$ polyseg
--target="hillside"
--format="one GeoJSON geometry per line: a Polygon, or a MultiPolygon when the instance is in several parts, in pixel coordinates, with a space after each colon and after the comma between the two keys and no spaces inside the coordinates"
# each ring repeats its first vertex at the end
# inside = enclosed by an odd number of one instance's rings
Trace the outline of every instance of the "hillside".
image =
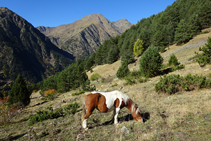
{"type": "Polygon", "coordinates": [[[97,50],[97,49],[103,42],[111,37],[114,37],[123,33],[126,29],[130,28],[131,24],[125,19],[120,20],[116,22],[111,22],[102,15],[100,14],[93,14],[84,17],[70,24],[62,25],[55,27],[45,27],[41,26],[37,27],[37,29],[50,38],[53,43],[58,46],[62,49],[74,55],[77,59],[80,58],[84,58],[97,50]]]}
{"type": "Polygon", "coordinates": [[[60,49],[51,43],[50,39],[41,33],[28,22],[17,14],[6,8],[1,7],[0,10],[0,59],[1,63],[0,68],[1,75],[0,77],[1,83],[4,81],[9,81],[15,80],[18,74],[20,74],[26,80],[30,82],[36,82],[40,81],[49,76],[53,75],[57,72],[62,70],[74,61],[74,56],[60,49]]]}
{"type": "MultiPolygon", "coordinates": [[[[5,140],[9,139],[14,140],[27,140],[29,133],[27,127],[29,114],[35,114],[35,111],[42,110],[49,106],[56,108],[62,107],[75,102],[79,103],[80,107],[75,115],[70,114],[56,119],[50,119],[37,123],[32,126],[35,133],[40,140],[54,140],[52,139],[64,140],[138,140],[191,140],[195,141],[200,140],[209,140],[211,136],[210,128],[211,124],[211,110],[210,106],[211,100],[211,89],[202,89],[191,91],[184,91],[171,95],[155,92],[155,84],[159,81],[160,76],[150,78],[146,83],[138,83],[131,85],[125,85],[125,80],[121,80],[116,78],[115,74],[120,65],[120,61],[111,64],[100,65],[94,68],[92,73],[90,72],[87,73],[89,77],[95,73],[99,73],[105,80],[104,82],[98,81],[93,81],[99,91],[109,91],[122,89],[120,90],[127,94],[133,101],[137,103],[141,110],[143,117],[147,120],[143,123],[139,123],[132,119],[129,111],[125,108],[120,111],[119,118],[120,124],[116,126],[110,123],[112,112],[104,114],[95,110],[88,121],[89,130],[85,131],[81,126],[81,113],[83,96],[90,92],[76,96],[72,96],[73,93],[78,92],[78,90],[72,91],[58,95],[53,101],[42,101],[39,92],[33,93],[31,97],[31,104],[24,109],[20,115],[13,119],[14,122],[17,122],[1,128],[1,133],[3,133],[0,139],[5,140]],[[124,126],[130,133],[123,133],[122,130],[124,126]]],[[[211,32],[198,35],[191,40],[186,44],[179,46],[173,45],[165,52],[161,54],[164,58],[164,64],[168,63],[168,54],[174,53],[180,63],[185,65],[184,69],[175,71],[168,74],[179,74],[184,76],[190,73],[193,74],[203,75],[210,78],[211,69],[211,65],[201,68],[192,58],[198,50],[206,41],[208,37],[211,37],[211,32]]],[[[138,60],[136,63],[128,65],[131,71],[139,68],[138,60]]],[[[210,29],[205,30],[210,31],[210,29]]]]}

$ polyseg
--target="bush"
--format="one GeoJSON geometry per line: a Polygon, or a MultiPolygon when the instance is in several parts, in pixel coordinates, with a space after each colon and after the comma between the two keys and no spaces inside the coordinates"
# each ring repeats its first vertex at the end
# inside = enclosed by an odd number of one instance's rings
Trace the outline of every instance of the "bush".
{"type": "Polygon", "coordinates": [[[80,95],[81,94],[86,92],[83,90],[72,94],[72,96],[80,95]]]}
{"type": "Polygon", "coordinates": [[[92,75],[90,79],[91,81],[98,80],[101,76],[97,73],[96,73],[92,75]]]}
{"type": "Polygon", "coordinates": [[[143,76],[148,77],[153,77],[157,75],[158,75],[160,69],[163,61],[163,59],[159,53],[158,47],[157,49],[155,46],[150,46],[143,54],[141,58],[140,59],[140,71],[143,76]]]}
{"type": "Polygon", "coordinates": [[[201,76],[188,74],[184,77],[183,77],[179,75],[170,75],[162,77],[161,77],[159,82],[157,84],[156,82],[155,88],[156,92],[162,92],[170,94],[173,94],[180,91],[191,91],[197,89],[206,88],[210,88],[211,86],[211,79],[206,79],[206,77],[205,76],[201,76]]]}
{"type": "Polygon", "coordinates": [[[118,78],[123,78],[129,74],[130,72],[130,70],[129,70],[127,61],[126,61],[122,62],[122,63],[117,72],[117,74],[116,74],[118,78]]]}
{"type": "Polygon", "coordinates": [[[172,55],[171,55],[169,60],[168,61],[168,65],[171,66],[172,65],[177,66],[179,64],[178,61],[178,60],[174,54],[172,55]]]}
{"type": "Polygon", "coordinates": [[[127,82],[123,85],[131,85],[136,83],[135,79],[129,76],[127,76],[124,78],[126,81],[127,82]]]}
{"type": "Polygon", "coordinates": [[[29,118],[29,122],[28,124],[29,126],[34,124],[34,123],[43,121],[48,119],[57,118],[61,116],[64,116],[66,114],[74,114],[78,111],[77,110],[80,106],[79,107],[78,103],[75,103],[71,104],[67,105],[69,106],[64,107],[64,112],[62,108],[56,109],[58,110],[53,111],[53,108],[51,107],[47,107],[47,108],[49,111],[44,110],[40,111],[42,110],[37,111],[35,115],[30,115],[29,118]],[[71,110],[69,113],[70,108],[71,110]]]}
{"type": "Polygon", "coordinates": [[[208,38],[207,42],[209,43],[205,44],[205,46],[199,48],[199,51],[202,51],[202,54],[195,53],[198,55],[197,61],[201,67],[202,67],[208,64],[211,64],[211,38],[208,38]]]}

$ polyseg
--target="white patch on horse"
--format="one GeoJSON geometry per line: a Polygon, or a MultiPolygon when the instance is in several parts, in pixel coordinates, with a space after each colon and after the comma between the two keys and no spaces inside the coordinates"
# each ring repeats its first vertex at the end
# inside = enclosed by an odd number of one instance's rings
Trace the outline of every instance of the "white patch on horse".
{"type": "Polygon", "coordinates": [[[120,102],[117,108],[121,108],[120,107],[122,103],[123,100],[126,105],[129,99],[129,97],[125,94],[119,91],[105,92],[97,92],[95,91],[90,93],[94,94],[97,93],[104,95],[102,96],[105,96],[106,101],[106,105],[109,111],[111,111],[114,107],[114,101],[118,98],[120,102]]]}
{"type": "Polygon", "coordinates": [[[132,105],[132,109],[131,112],[134,112],[135,110],[135,105],[137,104],[133,103],[132,105]]]}

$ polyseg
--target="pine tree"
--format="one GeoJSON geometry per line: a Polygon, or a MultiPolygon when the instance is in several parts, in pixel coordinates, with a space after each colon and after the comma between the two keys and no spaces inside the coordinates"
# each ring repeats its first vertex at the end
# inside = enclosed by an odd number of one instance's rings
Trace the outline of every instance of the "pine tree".
{"type": "Polygon", "coordinates": [[[189,32],[188,31],[189,27],[184,19],[182,19],[178,25],[177,29],[176,27],[175,36],[175,41],[176,41],[178,45],[183,43],[183,44],[190,40],[192,38],[189,32]]]}
{"type": "Polygon", "coordinates": [[[20,102],[25,106],[29,104],[30,102],[30,91],[28,90],[25,82],[19,74],[15,81],[10,91],[9,92],[9,101],[8,99],[9,104],[12,104],[20,102]]]}
{"type": "Polygon", "coordinates": [[[107,63],[110,64],[111,64],[118,60],[120,51],[119,50],[117,46],[113,45],[112,45],[108,53],[107,59],[107,63]]]}
{"type": "Polygon", "coordinates": [[[178,60],[174,54],[172,55],[171,55],[169,60],[168,63],[169,66],[174,65],[175,66],[179,64],[178,61],[178,60]]]}
{"type": "Polygon", "coordinates": [[[157,49],[155,46],[151,45],[143,54],[141,58],[140,59],[140,71],[143,76],[148,77],[152,77],[158,75],[160,69],[163,61],[163,59],[159,53],[158,47],[157,49]]]}
{"type": "Polygon", "coordinates": [[[122,63],[117,72],[117,74],[116,74],[118,78],[123,78],[129,74],[130,72],[130,70],[129,70],[127,61],[126,61],[122,62],[122,63]]]}

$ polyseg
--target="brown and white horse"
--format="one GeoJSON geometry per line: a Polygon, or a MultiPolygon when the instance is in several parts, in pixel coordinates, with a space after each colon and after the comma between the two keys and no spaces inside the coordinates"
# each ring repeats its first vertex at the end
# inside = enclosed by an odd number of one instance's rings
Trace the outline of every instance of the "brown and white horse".
{"type": "Polygon", "coordinates": [[[84,101],[83,111],[84,115],[82,118],[82,124],[83,128],[88,129],[87,126],[87,120],[94,110],[96,108],[100,111],[104,113],[108,112],[113,110],[114,112],[113,116],[114,120],[114,124],[118,124],[118,120],[117,117],[120,110],[121,109],[124,107],[125,107],[130,110],[132,117],[137,121],[143,121],[138,106],[125,94],[119,91],[112,91],[110,92],[92,92],[89,94],[85,96],[84,101]]]}

